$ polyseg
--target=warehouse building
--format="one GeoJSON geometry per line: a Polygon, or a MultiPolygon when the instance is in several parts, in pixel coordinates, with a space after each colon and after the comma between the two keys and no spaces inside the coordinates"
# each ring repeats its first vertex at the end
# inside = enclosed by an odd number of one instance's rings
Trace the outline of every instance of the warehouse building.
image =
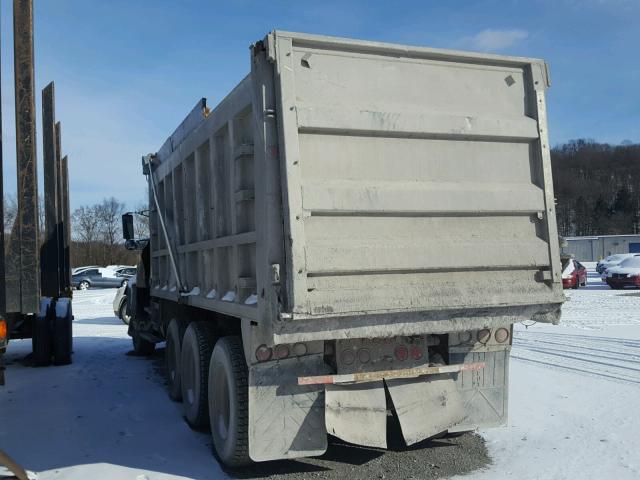
{"type": "Polygon", "coordinates": [[[561,253],[573,255],[578,261],[597,261],[609,255],[619,253],[640,253],[640,235],[604,235],[600,236],[572,237],[565,237],[561,247],[561,253]]]}

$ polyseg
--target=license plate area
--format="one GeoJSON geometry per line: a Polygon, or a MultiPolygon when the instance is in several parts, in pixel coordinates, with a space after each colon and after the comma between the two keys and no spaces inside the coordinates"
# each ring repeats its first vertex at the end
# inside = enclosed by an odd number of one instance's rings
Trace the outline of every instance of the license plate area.
{"type": "Polygon", "coordinates": [[[345,374],[363,372],[373,372],[383,370],[407,369],[427,365],[429,361],[427,335],[418,335],[416,336],[409,336],[367,339],[368,338],[339,340],[336,341],[336,365],[338,374],[345,374]]]}

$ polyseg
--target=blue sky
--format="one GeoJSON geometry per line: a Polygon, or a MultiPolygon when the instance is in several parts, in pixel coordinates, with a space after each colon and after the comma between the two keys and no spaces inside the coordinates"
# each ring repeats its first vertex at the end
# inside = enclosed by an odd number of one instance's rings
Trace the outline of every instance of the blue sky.
{"type": "MultiPolygon", "coordinates": [[[[640,0],[592,0],[378,1],[306,1],[120,0],[35,0],[36,84],[38,92],[52,79],[57,83],[57,116],[63,125],[63,148],[70,158],[72,208],[113,195],[132,206],[143,199],[144,183],[140,166],[140,155],[156,150],[200,97],[206,97],[212,107],[249,71],[249,45],[274,28],[434,47],[476,50],[544,58],[550,63],[552,86],[548,94],[549,126],[553,145],[576,137],[616,143],[626,140],[640,143],[640,63],[638,59],[640,0]]],[[[10,1],[2,0],[2,78],[5,169],[5,191],[15,192],[15,141],[13,125],[13,93],[10,1]]],[[[39,159],[43,148],[38,144],[39,159]]]]}

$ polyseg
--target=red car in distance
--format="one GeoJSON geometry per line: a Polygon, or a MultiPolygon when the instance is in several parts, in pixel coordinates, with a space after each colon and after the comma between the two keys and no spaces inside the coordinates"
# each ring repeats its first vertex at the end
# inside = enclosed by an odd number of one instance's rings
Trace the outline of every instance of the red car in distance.
{"type": "Polygon", "coordinates": [[[577,289],[581,286],[587,286],[587,269],[583,265],[572,258],[568,257],[562,257],[562,280],[564,289],[572,288],[573,289],[577,289]]]}

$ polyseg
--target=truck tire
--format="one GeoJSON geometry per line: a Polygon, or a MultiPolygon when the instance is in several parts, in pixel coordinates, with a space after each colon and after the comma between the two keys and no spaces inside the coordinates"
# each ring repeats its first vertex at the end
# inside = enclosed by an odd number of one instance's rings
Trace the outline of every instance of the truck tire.
{"type": "Polygon", "coordinates": [[[240,467],[251,463],[248,451],[248,373],[241,339],[237,335],[220,338],[213,349],[209,370],[208,390],[209,402],[210,424],[214,447],[219,458],[224,464],[233,467],[240,467]]]}
{"type": "Polygon", "coordinates": [[[195,429],[203,429],[207,427],[209,422],[208,409],[208,389],[207,385],[209,365],[215,339],[213,327],[209,322],[203,321],[191,322],[185,332],[181,347],[181,394],[183,401],[183,412],[188,424],[195,429]]]}
{"type": "Polygon", "coordinates": [[[72,363],[72,344],[73,340],[72,327],[72,314],[71,303],[69,299],[63,298],[57,301],[55,312],[55,316],[53,319],[53,361],[54,365],[67,365],[72,363]]]}
{"type": "Polygon", "coordinates": [[[171,399],[175,401],[182,401],[181,380],[181,346],[184,333],[184,328],[181,322],[174,318],[170,322],[167,329],[166,337],[165,360],[167,378],[168,392],[171,399]]]}
{"type": "Polygon", "coordinates": [[[34,318],[33,322],[32,345],[34,366],[47,366],[51,364],[52,360],[52,320],[51,316],[55,313],[52,308],[51,298],[42,298],[40,305],[40,311],[34,318]]]}
{"type": "Polygon", "coordinates": [[[155,343],[150,342],[141,337],[139,334],[134,331],[132,335],[132,339],[134,352],[137,356],[149,356],[153,354],[155,350],[155,343]]]}

